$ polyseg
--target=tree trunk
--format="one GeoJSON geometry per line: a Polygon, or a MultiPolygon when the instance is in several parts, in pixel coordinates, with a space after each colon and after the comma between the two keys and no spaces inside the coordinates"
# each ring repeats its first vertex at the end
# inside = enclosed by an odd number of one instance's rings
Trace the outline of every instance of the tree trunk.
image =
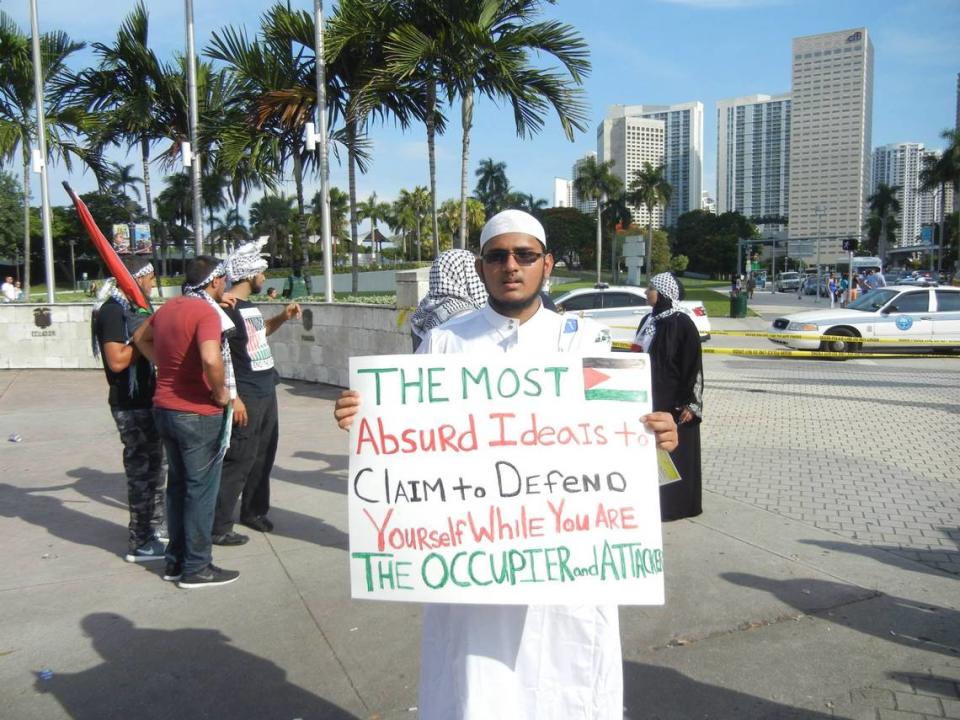
{"type": "MultiPolygon", "coordinates": [[[[430,185],[430,198],[434,253],[434,257],[438,257],[440,253],[439,244],[438,214],[437,207],[437,191],[436,170],[435,137],[436,133],[435,118],[437,100],[436,95],[436,81],[429,81],[427,89],[428,94],[427,101],[427,116],[426,123],[428,146],[430,185]]],[[[420,250],[418,246],[418,260],[420,250]]]]}
{"type": "Polygon", "coordinates": [[[422,261],[422,249],[421,226],[421,221],[418,215],[416,222],[417,246],[417,261],[420,262],[422,261]]]}
{"type": "Polygon", "coordinates": [[[303,184],[303,171],[302,160],[299,146],[294,149],[293,160],[293,167],[295,184],[297,196],[298,218],[298,223],[300,243],[304,272],[308,272],[309,262],[308,245],[303,184]]]}
{"type": "Polygon", "coordinates": [[[645,249],[644,270],[646,284],[648,285],[652,276],[651,268],[652,256],[653,234],[653,206],[647,205],[648,215],[648,238],[645,249]]]}
{"type": "Polygon", "coordinates": [[[356,162],[354,146],[356,126],[353,121],[348,121],[347,126],[348,156],[348,186],[350,209],[350,224],[352,249],[351,270],[352,279],[351,283],[352,293],[357,294],[359,285],[358,266],[358,226],[356,192],[356,171],[355,166],[356,162]]]}
{"type": "MultiPolygon", "coordinates": [[[[154,259],[155,267],[161,278],[165,273],[165,264],[163,258],[162,247],[156,234],[156,229],[153,219],[153,211],[151,185],[149,170],[149,142],[147,138],[141,138],[141,154],[143,178],[145,205],[152,246],[152,254],[154,259]]],[[[155,285],[159,296],[163,296],[162,286],[159,276],[155,285]]]]}
{"type": "Polygon", "coordinates": [[[31,197],[30,186],[30,167],[28,149],[26,143],[23,146],[23,186],[24,190],[23,194],[24,200],[24,259],[23,282],[23,297],[27,302],[30,298],[30,254],[31,250],[30,231],[30,201],[31,197]]]}
{"type": "Polygon", "coordinates": [[[462,147],[461,170],[460,207],[458,246],[461,250],[466,248],[467,220],[467,193],[470,134],[472,127],[474,97],[473,88],[468,88],[464,94],[462,104],[462,147]]]}
{"type": "Polygon", "coordinates": [[[597,199],[596,218],[596,257],[597,279],[596,281],[599,286],[601,282],[602,242],[601,215],[601,200],[597,199]]]}

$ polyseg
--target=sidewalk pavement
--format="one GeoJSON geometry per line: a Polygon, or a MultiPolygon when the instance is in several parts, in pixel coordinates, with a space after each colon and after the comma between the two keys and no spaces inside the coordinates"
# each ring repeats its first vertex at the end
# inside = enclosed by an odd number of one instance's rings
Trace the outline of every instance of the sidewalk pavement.
{"type": "MultiPolygon", "coordinates": [[[[334,387],[291,382],[280,385],[281,441],[273,478],[274,534],[254,533],[247,546],[214,549],[215,563],[242,572],[238,583],[201,592],[180,590],[160,578],[161,567],[124,563],[126,502],[119,443],[107,409],[103,376],[95,371],[0,371],[0,522],[5,572],[0,579],[0,716],[28,720],[135,718],[171,719],[414,718],[418,672],[419,606],[350,600],[347,561],[345,436],[330,421],[334,387]],[[5,441],[15,431],[23,442],[5,441]]],[[[748,429],[725,416],[724,389],[711,407],[713,431],[705,440],[705,512],[701,517],[664,525],[667,602],[664,607],[623,607],[621,613],[625,677],[625,717],[633,719],[845,718],[878,720],[960,717],[960,577],[765,507],[740,499],[716,476],[711,453],[749,453],[748,429]]],[[[705,358],[713,377],[748,381],[754,363],[742,360],[705,358]]],[[[763,480],[775,494],[779,476],[774,473],[763,480]]],[[[940,480],[956,490],[957,473],[940,480]]],[[[956,403],[956,383],[947,401],[956,403]]]]}

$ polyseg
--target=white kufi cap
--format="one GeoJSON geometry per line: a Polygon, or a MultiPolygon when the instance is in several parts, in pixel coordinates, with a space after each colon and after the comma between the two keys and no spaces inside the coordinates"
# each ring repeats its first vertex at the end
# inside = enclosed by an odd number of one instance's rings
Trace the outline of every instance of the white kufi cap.
{"type": "Polygon", "coordinates": [[[513,209],[508,209],[496,214],[485,223],[480,238],[480,245],[481,253],[486,243],[498,236],[509,233],[523,233],[535,237],[546,248],[546,238],[543,226],[535,217],[524,211],[513,209]]]}

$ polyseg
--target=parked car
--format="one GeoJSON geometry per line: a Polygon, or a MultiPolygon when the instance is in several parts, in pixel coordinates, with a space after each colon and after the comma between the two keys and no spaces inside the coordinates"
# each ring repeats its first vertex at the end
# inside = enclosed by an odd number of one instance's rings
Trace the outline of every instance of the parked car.
{"type": "Polygon", "coordinates": [[[801,279],[800,273],[793,271],[786,271],[780,273],[775,284],[776,291],[781,292],[795,292],[799,290],[801,279]]]}
{"type": "MultiPolygon", "coordinates": [[[[575,289],[560,296],[555,299],[558,312],[593,318],[610,328],[612,339],[617,349],[624,349],[632,343],[638,326],[643,318],[650,310],[643,288],[631,286],[599,286],[601,287],[575,289]]],[[[680,301],[680,308],[695,322],[702,341],[709,340],[711,328],[706,309],[701,301],[680,301]]]]}
{"type": "Polygon", "coordinates": [[[871,290],[846,307],[802,312],[775,318],[770,332],[794,334],[802,337],[789,339],[771,338],[772,342],[799,349],[839,352],[857,352],[863,347],[903,348],[911,343],[884,344],[870,341],[894,338],[924,340],[955,340],[956,344],[938,345],[919,345],[923,349],[960,349],[960,287],[921,287],[906,285],[897,285],[871,290]],[[864,339],[863,343],[844,340],[820,340],[823,335],[864,339]]]}

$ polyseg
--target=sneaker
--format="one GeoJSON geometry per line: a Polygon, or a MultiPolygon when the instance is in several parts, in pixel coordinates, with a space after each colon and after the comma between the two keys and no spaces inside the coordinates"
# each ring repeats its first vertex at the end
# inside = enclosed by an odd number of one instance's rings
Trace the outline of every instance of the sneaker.
{"type": "Polygon", "coordinates": [[[249,541],[249,537],[232,531],[224,534],[212,534],[211,541],[213,545],[224,546],[237,546],[245,544],[249,541]]]}
{"type": "Polygon", "coordinates": [[[252,529],[262,532],[271,532],[274,528],[273,523],[265,516],[261,515],[246,519],[241,519],[241,524],[242,524],[252,529]]]}
{"type": "Polygon", "coordinates": [[[153,538],[163,543],[169,542],[169,532],[166,523],[162,523],[154,528],[153,533],[153,538]]]}
{"type": "Polygon", "coordinates": [[[178,587],[184,589],[195,589],[230,584],[239,578],[239,571],[225,570],[211,564],[199,572],[183,576],[178,582],[178,587]]]}
{"type": "Polygon", "coordinates": [[[137,563],[164,560],[165,558],[165,545],[154,538],[144,543],[134,550],[126,554],[125,559],[128,562],[133,562],[137,563]]]}
{"type": "Polygon", "coordinates": [[[180,562],[171,561],[167,561],[163,577],[163,580],[173,582],[180,580],[182,576],[182,567],[180,562]]]}

